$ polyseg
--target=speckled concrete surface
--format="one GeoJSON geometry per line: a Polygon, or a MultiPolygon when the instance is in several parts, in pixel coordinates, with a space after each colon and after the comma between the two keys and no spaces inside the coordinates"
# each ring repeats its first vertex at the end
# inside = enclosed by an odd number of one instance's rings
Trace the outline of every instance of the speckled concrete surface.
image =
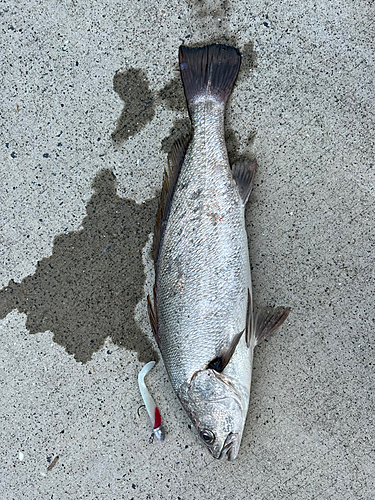
{"type": "Polygon", "coordinates": [[[374,321],[374,195],[374,57],[375,9],[372,1],[242,2],[153,2],[58,0],[2,3],[1,10],[1,138],[0,197],[1,201],[0,378],[0,499],[227,499],[368,500],[375,497],[374,416],[374,321]],[[279,334],[256,350],[250,409],[239,456],[233,463],[214,461],[201,445],[173,392],[161,361],[148,377],[148,384],[160,406],[168,436],[164,444],[153,441],[135,378],[146,360],[159,358],[147,319],[145,296],[152,286],[151,239],[166,153],[175,138],[189,128],[177,67],[178,45],[216,40],[237,44],[245,58],[227,113],[227,136],[231,159],[257,156],[259,167],[247,214],[256,306],[267,303],[291,305],[292,312],[279,334]]]}

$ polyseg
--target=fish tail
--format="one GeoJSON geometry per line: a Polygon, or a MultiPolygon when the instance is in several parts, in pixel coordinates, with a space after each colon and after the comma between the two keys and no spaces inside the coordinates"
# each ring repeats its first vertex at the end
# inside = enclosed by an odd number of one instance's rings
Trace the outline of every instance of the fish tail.
{"type": "Polygon", "coordinates": [[[186,97],[189,107],[198,98],[204,96],[211,96],[220,101],[225,103],[230,95],[237,77],[241,62],[241,56],[239,52],[236,48],[229,46],[216,44],[196,48],[180,46],[179,53],[180,70],[186,97]]]}

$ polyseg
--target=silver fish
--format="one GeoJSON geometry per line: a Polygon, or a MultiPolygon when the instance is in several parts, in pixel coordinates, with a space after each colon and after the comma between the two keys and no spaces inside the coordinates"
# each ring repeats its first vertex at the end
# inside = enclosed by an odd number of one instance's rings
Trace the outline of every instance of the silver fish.
{"type": "Polygon", "coordinates": [[[150,321],[173,387],[204,442],[214,457],[234,459],[238,455],[249,403],[253,355],[254,347],[283,323],[289,312],[288,308],[264,309],[254,319],[248,245],[244,214],[245,206],[251,191],[257,163],[240,163],[230,166],[224,136],[224,109],[237,77],[241,60],[240,53],[233,47],[222,45],[211,45],[199,48],[180,47],[179,53],[181,74],[193,129],[192,139],[177,142],[169,158],[169,165],[164,177],[164,182],[154,239],[155,274],[154,305],[148,296],[150,321]]]}

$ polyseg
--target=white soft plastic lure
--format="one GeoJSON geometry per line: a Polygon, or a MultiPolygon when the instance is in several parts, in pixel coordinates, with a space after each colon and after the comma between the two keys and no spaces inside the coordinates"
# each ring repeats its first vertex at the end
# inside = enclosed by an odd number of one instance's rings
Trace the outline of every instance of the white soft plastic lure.
{"type": "Polygon", "coordinates": [[[156,361],[151,361],[143,367],[138,376],[138,380],[139,388],[152,424],[153,426],[153,432],[155,436],[158,440],[163,441],[165,437],[165,432],[163,427],[161,424],[161,418],[159,410],[155,403],[155,402],[147,388],[144,381],[145,377],[154,366],[156,361]]]}

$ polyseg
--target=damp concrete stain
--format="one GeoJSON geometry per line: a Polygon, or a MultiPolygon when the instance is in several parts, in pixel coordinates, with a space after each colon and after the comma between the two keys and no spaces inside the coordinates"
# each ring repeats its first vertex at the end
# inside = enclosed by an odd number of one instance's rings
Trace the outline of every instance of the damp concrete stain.
{"type": "Polygon", "coordinates": [[[166,107],[172,110],[179,112],[187,112],[187,105],[184,92],[183,86],[180,75],[179,73],[178,75],[170,80],[163,88],[159,90],[157,94],[159,102],[163,102],[166,107]]]}
{"type": "Polygon", "coordinates": [[[241,61],[241,66],[239,75],[239,79],[245,78],[244,79],[248,78],[251,70],[257,67],[257,55],[254,49],[254,42],[251,40],[240,49],[241,55],[242,56],[241,61]]]}
{"type": "Polygon", "coordinates": [[[202,33],[202,35],[213,30],[217,32],[224,32],[228,31],[227,27],[228,21],[228,15],[229,11],[228,6],[228,0],[216,1],[218,0],[185,0],[190,10],[190,15],[194,20],[195,30],[202,33]]]}
{"type": "Polygon", "coordinates": [[[91,359],[93,353],[99,350],[108,336],[118,346],[137,352],[141,362],[159,358],[151,342],[143,333],[134,318],[136,304],[144,297],[145,274],[142,259],[142,250],[147,242],[149,235],[154,229],[158,203],[156,197],[142,204],[117,196],[115,175],[109,170],[101,170],[93,181],[94,192],[87,205],[87,215],[82,222],[83,230],[55,236],[52,255],[39,261],[35,273],[17,283],[12,280],[0,292],[0,319],[14,309],[27,315],[26,327],[31,334],[50,330],[53,334],[53,340],[62,346],[80,362],[84,363],[91,359]]]}
{"type": "Polygon", "coordinates": [[[113,82],[113,88],[115,91],[124,102],[123,110],[118,120],[116,129],[112,134],[112,138],[115,144],[121,144],[129,138],[142,130],[146,124],[152,120],[155,114],[155,101],[154,96],[149,87],[149,82],[146,74],[142,69],[131,68],[123,72],[118,72],[114,75],[113,82]]]}
{"type": "Polygon", "coordinates": [[[256,131],[252,131],[248,137],[245,144],[242,144],[242,152],[240,155],[240,144],[235,130],[226,127],[225,134],[225,140],[227,148],[229,160],[231,165],[235,163],[242,162],[251,162],[255,160],[255,156],[253,152],[253,146],[256,135],[256,131]]]}

